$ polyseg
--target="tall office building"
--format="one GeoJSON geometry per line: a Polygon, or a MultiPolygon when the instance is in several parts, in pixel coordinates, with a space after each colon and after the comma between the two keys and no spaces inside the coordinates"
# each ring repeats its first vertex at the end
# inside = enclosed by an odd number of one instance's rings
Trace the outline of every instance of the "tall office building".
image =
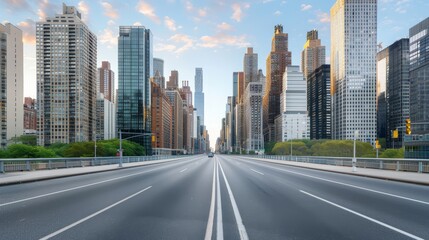
{"type": "Polygon", "coordinates": [[[158,71],[160,75],[162,77],[164,77],[164,60],[159,58],[153,58],[153,75],[151,76],[155,76],[158,71]]]}
{"type": "Polygon", "coordinates": [[[114,86],[115,78],[114,73],[111,69],[110,64],[110,62],[106,61],[102,61],[102,65],[101,68],[98,68],[98,79],[97,86],[98,92],[103,94],[105,99],[110,100],[108,101],[114,102],[115,97],[114,96],[115,87],[114,86]]]}
{"type": "Polygon", "coordinates": [[[307,83],[303,76],[303,73],[299,71],[299,66],[287,66],[283,79],[283,88],[281,96],[281,110],[282,114],[281,119],[281,135],[279,141],[286,141],[296,139],[310,139],[310,118],[307,111],[307,83]]]}
{"type": "Polygon", "coordinates": [[[194,152],[192,151],[193,143],[192,145],[193,139],[192,141],[193,131],[193,119],[194,119],[193,115],[194,109],[192,103],[192,93],[191,88],[189,85],[189,81],[182,81],[182,87],[180,90],[180,94],[183,101],[183,145],[185,150],[189,153],[194,152]]]}
{"type": "Polygon", "coordinates": [[[114,73],[111,69],[109,61],[103,61],[101,68],[98,68],[97,77],[97,91],[96,114],[96,134],[97,140],[105,140],[112,139],[116,137],[116,126],[115,128],[116,120],[115,121],[116,114],[116,109],[114,93],[115,89],[114,84],[114,73]]]}
{"type": "Polygon", "coordinates": [[[306,80],[310,74],[316,69],[325,63],[325,46],[321,46],[321,41],[318,37],[318,30],[312,30],[307,33],[307,40],[304,46],[301,57],[301,69],[304,75],[306,80]]]}
{"type": "Polygon", "coordinates": [[[331,85],[332,107],[332,135],[333,139],[354,139],[355,131],[358,131],[358,140],[374,144],[376,136],[376,64],[377,42],[377,0],[338,0],[331,9],[331,85]]]}
{"type": "Polygon", "coordinates": [[[405,120],[410,117],[410,79],[409,72],[410,68],[409,49],[409,39],[404,38],[397,41],[383,50],[377,53],[377,120],[377,134],[379,138],[386,138],[386,144],[388,148],[394,147],[400,149],[403,145],[403,139],[405,132],[405,120]],[[392,137],[392,131],[398,129],[398,138],[393,140],[392,137]]]}
{"type": "Polygon", "coordinates": [[[266,87],[263,99],[263,103],[264,119],[263,123],[264,127],[264,138],[265,142],[270,142],[275,141],[275,119],[280,115],[280,95],[282,91],[283,77],[286,67],[291,64],[291,59],[292,55],[288,48],[288,34],[283,32],[283,25],[276,25],[274,28],[274,35],[272,39],[271,51],[266,60],[266,69],[267,73],[266,80],[266,87]]]}
{"type": "Polygon", "coordinates": [[[171,127],[172,135],[172,148],[177,150],[179,149],[183,149],[183,101],[178,90],[176,89],[174,90],[166,90],[165,93],[169,100],[169,102],[172,107],[172,129],[171,127]]]}
{"type": "Polygon", "coordinates": [[[308,115],[310,118],[310,139],[331,139],[331,106],[330,83],[330,65],[326,64],[323,64],[310,74],[307,79],[307,107],[308,115]]]}
{"type": "MultiPolygon", "coordinates": [[[[140,133],[147,133],[147,135],[129,139],[144,146],[147,154],[151,155],[151,85],[150,78],[153,71],[153,59],[152,55],[153,43],[151,31],[143,26],[120,26],[118,41],[118,95],[117,128],[123,132],[140,133]]],[[[129,137],[127,134],[123,134],[123,138],[129,137]]],[[[136,136],[134,134],[129,136],[136,136]]]]}
{"type": "Polygon", "coordinates": [[[0,147],[5,148],[11,138],[21,136],[24,132],[23,126],[24,120],[24,111],[22,103],[23,99],[23,52],[22,31],[10,23],[6,23],[5,25],[0,24],[0,147]]]}
{"type": "Polygon", "coordinates": [[[173,70],[172,69],[171,74],[169,77],[169,81],[167,83],[167,89],[169,90],[173,90],[178,89],[179,85],[179,74],[177,70],[173,70]]]}
{"type": "Polygon", "coordinates": [[[410,98],[411,135],[405,135],[405,158],[414,158],[429,159],[429,18],[426,19],[412,27],[409,31],[410,57],[410,94],[413,94],[410,98]]]}
{"type": "Polygon", "coordinates": [[[67,143],[94,140],[96,127],[97,58],[97,39],[95,34],[91,32],[82,20],[81,15],[75,7],[63,4],[63,12],[36,24],[36,42],[37,76],[38,126],[38,145],[49,145],[56,142],[67,143]]]}
{"type": "Polygon", "coordinates": [[[166,95],[163,88],[154,82],[152,80],[152,92],[151,96],[152,100],[151,112],[152,120],[152,132],[155,137],[155,141],[152,142],[152,148],[158,148],[152,151],[157,152],[157,149],[171,149],[172,147],[172,116],[173,110],[170,104],[170,100],[166,95]]]}
{"type": "Polygon", "coordinates": [[[203,82],[203,69],[201,68],[196,68],[195,71],[195,94],[194,105],[197,110],[197,114],[200,118],[200,124],[204,126],[204,101],[203,82]]]}
{"type": "Polygon", "coordinates": [[[244,88],[246,88],[249,83],[252,82],[257,82],[258,80],[258,54],[254,53],[252,47],[248,47],[243,60],[243,67],[245,82],[245,84],[244,88]]]}

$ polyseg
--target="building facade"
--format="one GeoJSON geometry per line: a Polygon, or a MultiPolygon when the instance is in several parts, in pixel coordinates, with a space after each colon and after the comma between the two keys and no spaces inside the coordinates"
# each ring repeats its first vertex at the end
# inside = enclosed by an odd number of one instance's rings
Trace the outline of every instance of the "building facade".
{"type": "Polygon", "coordinates": [[[115,80],[114,72],[111,69],[110,62],[106,61],[102,61],[102,65],[101,68],[98,68],[98,77],[97,86],[98,92],[103,94],[105,99],[106,99],[111,102],[114,102],[115,98],[114,94],[115,92],[115,88],[114,84],[115,80]]]}
{"type": "Polygon", "coordinates": [[[304,46],[301,57],[301,69],[303,72],[305,78],[307,79],[311,73],[325,63],[326,56],[325,55],[325,46],[321,46],[321,41],[318,37],[318,30],[313,30],[308,32],[307,33],[307,40],[304,46]]]}
{"type": "Polygon", "coordinates": [[[24,110],[22,106],[23,96],[23,53],[22,30],[9,23],[4,24],[6,25],[0,24],[0,148],[5,148],[8,144],[10,139],[16,137],[23,135],[24,131],[24,110]]]}
{"type": "Polygon", "coordinates": [[[330,64],[323,64],[310,74],[307,79],[307,107],[308,115],[310,118],[310,139],[331,139],[331,113],[330,76],[330,64]]]}
{"type": "Polygon", "coordinates": [[[173,149],[183,149],[183,101],[178,90],[166,90],[165,92],[169,100],[169,102],[172,107],[172,126],[171,130],[172,134],[172,139],[171,143],[173,149]]]}
{"type": "Polygon", "coordinates": [[[358,140],[370,143],[374,145],[376,137],[376,63],[377,41],[377,0],[337,0],[331,9],[331,84],[332,106],[332,139],[354,139],[355,131],[359,131],[358,140]]]}
{"type": "Polygon", "coordinates": [[[271,142],[275,141],[275,120],[280,114],[280,95],[282,91],[283,76],[286,66],[291,64],[292,53],[288,49],[288,34],[283,32],[283,25],[276,25],[274,28],[274,35],[272,39],[271,51],[266,60],[266,88],[263,100],[264,128],[264,138],[265,142],[271,142]]]}
{"type": "Polygon", "coordinates": [[[167,83],[167,89],[169,90],[173,90],[178,89],[179,85],[179,74],[177,70],[172,70],[170,75],[169,77],[169,81],[167,83]]]}
{"type": "Polygon", "coordinates": [[[63,4],[63,12],[53,17],[48,17],[43,21],[37,22],[36,27],[37,90],[38,112],[38,144],[46,146],[57,142],[68,143],[94,140],[96,130],[97,54],[97,36],[89,30],[87,26],[81,19],[81,15],[75,7],[63,4]]]}
{"type": "Polygon", "coordinates": [[[162,77],[164,77],[164,60],[159,58],[153,58],[153,72],[152,76],[155,76],[158,71],[160,75],[162,77]]]}
{"type": "Polygon", "coordinates": [[[151,93],[152,101],[152,107],[151,111],[152,119],[152,132],[155,137],[155,141],[152,141],[152,148],[159,148],[172,149],[172,116],[173,110],[170,104],[169,98],[166,95],[163,88],[154,82],[152,82],[152,95],[151,93]]]}
{"type": "Polygon", "coordinates": [[[283,79],[283,90],[281,96],[281,113],[282,111],[281,137],[280,141],[287,141],[295,139],[310,139],[310,118],[307,112],[307,85],[302,72],[299,71],[299,66],[287,66],[283,79]]]}
{"type": "Polygon", "coordinates": [[[204,108],[205,106],[204,101],[203,82],[203,69],[201,68],[196,68],[195,71],[195,94],[194,105],[197,110],[197,114],[200,118],[200,124],[204,126],[204,108]]]}
{"type": "Polygon", "coordinates": [[[31,97],[25,97],[24,102],[24,126],[23,124],[24,130],[24,134],[36,134],[37,132],[37,114],[36,103],[36,99],[32,99],[31,97]]]}
{"type": "Polygon", "coordinates": [[[402,148],[403,142],[405,132],[405,120],[410,117],[410,77],[409,40],[405,38],[397,41],[377,54],[377,138],[386,138],[386,147],[402,148]],[[398,139],[392,139],[392,132],[398,129],[398,139]]]}
{"type": "Polygon", "coordinates": [[[252,47],[248,47],[243,60],[243,67],[245,82],[244,88],[246,89],[248,84],[251,82],[257,82],[258,80],[258,54],[254,53],[252,47]]]}
{"type": "Polygon", "coordinates": [[[120,26],[119,30],[118,45],[118,94],[117,129],[123,132],[129,132],[129,134],[122,134],[123,138],[134,136],[138,136],[129,139],[145,147],[147,154],[151,155],[151,132],[152,128],[151,123],[151,85],[150,78],[153,71],[153,59],[152,55],[153,43],[151,31],[143,26],[120,26]],[[141,136],[135,135],[140,134],[141,136]]]}

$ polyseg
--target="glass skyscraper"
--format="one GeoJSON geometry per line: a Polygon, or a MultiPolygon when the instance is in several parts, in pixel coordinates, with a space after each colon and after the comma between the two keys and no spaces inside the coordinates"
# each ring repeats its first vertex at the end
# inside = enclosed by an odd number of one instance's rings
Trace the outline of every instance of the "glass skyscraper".
{"type": "MultiPolygon", "coordinates": [[[[153,71],[153,56],[152,35],[151,31],[143,26],[121,26],[119,30],[118,47],[118,73],[117,128],[123,132],[128,132],[133,134],[122,134],[122,138],[134,136],[138,136],[137,133],[151,133],[151,91],[150,78],[153,71]]],[[[151,136],[149,135],[131,138],[129,139],[144,146],[147,154],[151,155],[151,136]]]]}

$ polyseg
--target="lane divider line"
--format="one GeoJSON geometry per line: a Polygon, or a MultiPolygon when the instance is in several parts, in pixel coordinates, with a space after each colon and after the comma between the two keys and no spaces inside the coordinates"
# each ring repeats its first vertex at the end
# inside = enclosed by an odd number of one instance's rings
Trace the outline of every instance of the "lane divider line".
{"type": "Polygon", "coordinates": [[[405,200],[411,201],[427,205],[429,205],[429,202],[424,201],[411,198],[393,194],[375,190],[350,184],[339,182],[332,180],[327,179],[309,175],[293,171],[283,169],[264,165],[262,164],[256,163],[252,163],[261,166],[267,167],[273,169],[294,174],[303,176],[315,179],[324,181],[341,185],[351,187],[362,190],[380,194],[405,200]]]}
{"type": "Polygon", "coordinates": [[[187,168],[186,168],[182,170],[179,172],[181,173],[187,170],[187,168]]]}
{"type": "Polygon", "coordinates": [[[153,186],[150,186],[133,194],[119,201],[100,210],[86,217],[71,224],[52,233],[48,235],[41,238],[39,239],[42,240],[46,240],[51,238],[80,224],[104,212],[128,200],[134,197],[151,188],[153,186]]]}
{"type": "Polygon", "coordinates": [[[213,229],[214,215],[215,202],[216,184],[215,178],[216,172],[216,164],[214,160],[213,163],[213,174],[212,193],[210,207],[207,225],[204,239],[207,240],[211,240],[212,238],[213,229]]]}
{"type": "MultiPolygon", "coordinates": [[[[165,165],[149,170],[145,171],[127,175],[110,179],[105,180],[93,183],[87,184],[80,186],[70,188],[53,192],[35,196],[14,201],[0,204],[0,208],[1,207],[14,204],[23,202],[36,199],[45,197],[57,194],[71,191],[96,185],[113,181],[142,174],[147,173],[167,167],[169,167],[172,165],[165,165]]],[[[195,160],[197,158],[194,158],[187,161],[184,163],[195,160]]],[[[173,165],[178,164],[177,162],[172,163],[175,164],[173,165]]],[[[179,162],[179,163],[183,163],[184,162],[179,162]]]]}
{"type": "Polygon", "coordinates": [[[250,170],[261,175],[265,175],[263,173],[258,171],[251,168],[250,169],[250,170]]]}
{"type": "MultiPolygon", "coordinates": [[[[223,225],[222,209],[221,198],[220,184],[219,177],[219,164],[216,164],[216,169],[217,187],[217,202],[216,200],[217,206],[217,215],[216,213],[217,220],[217,224],[216,226],[217,232],[216,234],[217,240],[224,240],[223,225]]],[[[218,162],[218,160],[215,161],[218,162]]]]}
{"type": "Polygon", "coordinates": [[[234,214],[236,221],[237,226],[240,237],[241,240],[249,240],[246,229],[242,221],[242,219],[238,209],[237,204],[235,200],[234,196],[232,192],[228,181],[226,177],[220,161],[218,163],[224,179],[228,192],[231,202],[234,214]]]}
{"type": "Polygon", "coordinates": [[[299,191],[309,196],[324,202],[341,209],[346,211],[363,218],[380,225],[384,227],[388,228],[401,234],[416,240],[422,240],[424,239],[409,233],[382,222],[357,212],[350,209],[324,199],[315,195],[309,193],[302,190],[299,191]]]}

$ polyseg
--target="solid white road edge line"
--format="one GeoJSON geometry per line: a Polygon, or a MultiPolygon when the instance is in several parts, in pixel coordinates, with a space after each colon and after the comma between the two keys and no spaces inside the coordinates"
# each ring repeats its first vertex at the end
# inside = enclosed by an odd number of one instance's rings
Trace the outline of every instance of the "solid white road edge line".
{"type": "Polygon", "coordinates": [[[48,235],[44,237],[40,238],[40,240],[45,240],[53,237],[67,230],[72,228],[77,225],[90,219],[124,202],[134,197],[151,188],[153,186],[150,186],[133,194],[115,203],[96,212],[82,219],[75,222],[48,235]]]}
{"type": "Polygon", "coordinates": [[[380,225],[390,229],[404,235],[417,240],[423,240],[423,238],[418,237],[412,234],[399,229],[387,224],[372,218],[365,215],[352,210],[342,206],[334,203],[322,198],[309,193],[302,190],[300,190],[300,192],[317,199],[327,203],[331,205],[351,213],[363,218],[380,225]]]}
{"type": "MultiPolygon", "coordinates": [[[[53,195],[66,192],[75,190],[100,184],[117,180],[142,174],[147,173],[167,167],[168,167],[172,165],[163,165],[163,166],[153,169],[145,171],[127,175],[110,179],[105,180],[80,186],[75,187],[62,190],[36,196],[18,200],[10,202],[0,204],[0,208],[1,207],[18,203],[36,199],[53,195]]],[[[192,161],[196,159],[197,158],[193,158],[188,161],[192,161]]],[[[176,162],[172,163],[175,164],[179,164],[176,162]]],[[[187,160],[185,163],[188,162],[187,160]]]]}
{"type": "Polygon", "coordinates": [[[241,240],[249,240],[245,226],[243,224],[241,216],[238,209],[237,204],[235,200],[234,196],[232,192],[228,181],[226,177],[220,161],[218,163],[220,167],[229,195],[233,209],[234,215],[236,220],[237,226],[241,240]]]}
{"type": "Polygon", "coordinates": [[[251,168],[250,169],[250,170],[261,175],[265,175],[263,173],[258,171],[251,168]]]}
{"type": "Polygon", "coordinates": [[[204,239],[207,240],[211,240],[212,238],[213,227],[214,217],[215,198],[216,188],[216,163],[217,162],[213,161],[213,176],[212,191],[211,202],[210,207],[208,220],[207,224],[206,231],[204,239]]]}
{"type": "MultiPolygon", "coordinates": [[[[217,187],[217,201],[216,199],[217,207],[216,205],[217,211],[217,215],[216,213],[217,219],[217,223],[216,227],[217,231],[216,238],[217,236],[217,240],[224,240],[223,227],[222,207],[221,200],[220,184],[219,177],[219,164],[216,164],[216,169],[217,187]]],[[[215,161],[218,162],[218,160],[215,161]]]]}
{"type": "Polygon", "coordinates": [[[415,202],[423,204],[429,205],[429,202],[424,201],[411,198],[393,194],[379,191],[362,187],[350,184],[335,181],[323,178],[313,176],[306,174],[296,172],[288,170],[278,168],[265,165],[257,163],[253,163],[260,166],[264,166],[273,169],[277,169],[277,170],[286,172],[290,173],[320,180],[337,184],[352,187],[358,189],[367,191],[380,194],[397,198],[401,199],[415,202]]]}

